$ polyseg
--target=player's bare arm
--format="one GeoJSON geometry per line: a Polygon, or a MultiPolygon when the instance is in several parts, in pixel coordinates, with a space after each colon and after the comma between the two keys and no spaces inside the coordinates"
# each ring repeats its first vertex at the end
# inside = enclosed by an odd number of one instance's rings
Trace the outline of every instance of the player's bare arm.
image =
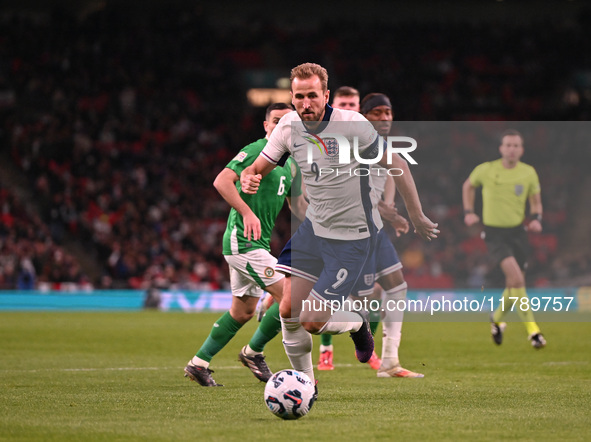
{"type": "Polygon", "coordinates": [[[409,229],[409,222],[402,216],[398,212],[396,208],[392,203],[388,204],[384,201],[380,200],[378,203],[378,210],[383,220],[389,224],[394,228],[396,236],[398,237],[402,234],[408,233],[409,229]]]}
{"type": "Polygon", "coordinates": [[[249,194],[257,194],[261,179],[268,174],[276,165],[267,160],[262,156],[258,156],[254,163],[243,170],[240,177],[242,191],[249,194]]]}
{"type": "Polygon", "coordinates": [[[302,195],[291,197],[286,198],[288,202],[291,212],[301,221],[305,220],[306,209],[307,211],[308,203],[303,194],[302,195]]]}
{"type": "Polygon", "coordinates": [[[393,177],[387,174],[386,180],[384,184],[384,190],[382,194],[382,200],[388,205],[395,206],[395,195],[396,189],[395,182],[393,177]]]}
{"type": "Polygon", "coordinates": [[[395,206],[395,196],[396,188],[394,178],[388,175],[385,182],[384,191],[382,195],[383,200],[378,201],[378,209],[383,220],[389,223],[394,229],[396,236],[398,237],[409,232],[409,224],[408,220],[399,214],[395,206]]]}
{"type": "Polygon", "coordinates": [[[218,175],[214,181],[214,186],[223,198],[242,216],[244,224],[244,236],[251,240],[251,236],[254,240],[260,239],[261,233],[261,226],[260,221],[241,197],[235,185],[239,178],[237,174],[232,170],[228,168],[224,168],[218,175]]]}
{"type": "Polygon", "coordinates": [[[392,164],[388,164],[387,159],[387,155],[384,155],[378,163],[387,169],[392,167],[402,169],[402,174],[394,178],[396,186],[403,198],[410,218],[415,228],[415,232],[424,239],[429,241],[436,238],[439,231],[437,228],[438,224],[433,222],[423,213],[422,208],[414,180],[407,163],[398,154],[392,155],[392,164]]]}
{"type": "Polygon", "coordinates": [[[474,187],[468,178],[464,183],[462,189],[462,196],[464,211],[464,222],[468,227],[478,223],[480,220],[479,216],[474,213],[474,204],[476,192],[476,187],[474,187]]]}
{"type": "Polygon", "coordinates": [[[398,215],[398,211],[393,204],[389,204],[382,200],[378,201],[378,210],[383,220],[391,223],[395,221],[398,215]]]}

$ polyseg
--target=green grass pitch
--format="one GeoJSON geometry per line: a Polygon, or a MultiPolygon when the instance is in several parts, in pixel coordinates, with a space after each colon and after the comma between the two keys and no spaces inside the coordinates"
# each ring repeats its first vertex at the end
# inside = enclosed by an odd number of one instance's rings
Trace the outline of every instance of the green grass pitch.
{"type": "MultiPolygon", "coordinates": [[[[347,336],[335,337],[335,371],[317,373],[320,395],[309,415],[297,421],[283,421],[270,414],[263,402],[264,385],[236,360],[240,347],[247,343],[257,324],[253,319],[212,362],[216,381],[226,385],[221,388],[204,388],[184,378],[182,369],[198,348],[219,314],[193,314],[146,311],[127,313],[0,313],[0,440],[41,441],[63,441],[278,440],[541,440],[589,440],[591,433],[591,322],[541,323],[549,345],[539,352],[530,347],[523,325],[510,322],[502,347],[493,345],[485,317],[482,322],[405,322],[400,358],[406,368],[425,373],[425,379],[379,379],[369,367],[355,362],[352,342],[347,336]]],[[[272,371],[290,367],[278,337],[266,348],[267,360],[272,371]]],[[[319,355],[315,336],[314,363],[319,355]]]]}

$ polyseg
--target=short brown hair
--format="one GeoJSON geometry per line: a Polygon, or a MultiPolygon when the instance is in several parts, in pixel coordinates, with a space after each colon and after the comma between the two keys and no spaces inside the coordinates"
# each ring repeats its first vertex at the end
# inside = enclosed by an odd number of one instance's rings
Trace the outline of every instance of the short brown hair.
{"type": "Polygon", "coordinates": [[[290,81],[292,84],[295,78],[303,79],[307,79],[317,75],[319,78],[324,92],[328,91],[328,74],[325,68],[315,63],[304,63],[294,67],[291,71],[290,81]]]}
{"type": "Polygon", "coordinates": [[[331,95],[333,95],[333,99],[338,97],[345,96],[360,96],[360,94],[358,90],[352,87],[348,86],[341,86],[331,95]]]}
{"type": "Polygon", "coordinates": [[[522,144],[524,143],[524,139],[522,134],[518,131],[514,129],[508,129],[501,134],[500,139],[502,145],[503,141],[503,140],[505,136],[519,136],[521,139],[522,144]]]}

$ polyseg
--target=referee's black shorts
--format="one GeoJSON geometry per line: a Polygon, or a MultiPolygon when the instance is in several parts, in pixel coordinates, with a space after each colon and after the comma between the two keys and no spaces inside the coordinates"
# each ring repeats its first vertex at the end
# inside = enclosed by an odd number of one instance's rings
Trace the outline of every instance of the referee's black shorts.
{"type": "Polygon", "coordinates": [[[525,226],[520,225],[512,228],[502,228],[487,226],[484,227],[484,238],[489,254],[495,265],[499,264],[502,260],[513,255],[522,270],[527,269],[527,258],[530,252],[530,248],[525,226]]]}

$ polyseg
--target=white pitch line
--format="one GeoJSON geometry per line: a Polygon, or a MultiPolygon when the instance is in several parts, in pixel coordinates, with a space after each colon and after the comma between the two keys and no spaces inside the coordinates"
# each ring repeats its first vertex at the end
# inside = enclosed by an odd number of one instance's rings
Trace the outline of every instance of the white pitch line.
{"type": "MultiPolygon", "coordinates": [[[[529,365],[528,361],[517,361],[513,362],[503,362],[476,364],[478,363],[452,363],[453,366],[458,367],[469,367],[473,366],[478,365],[478,367],[516,367],[529,365]]],[[[590,363],[590,361],[557,361],[553,362],[550,361],[541,363],[541,365],[548,365],[552,366],[557,365],[586,365],[590,363]]]]}
{"type": "MultiPolygon", "coordinates": [[[[0,373],[29,373],[53,371],[54,372],[88,372],[111,371],[146,371],[169,370],[181,370],[185,367],[178,366],[176,367],[108,367],[86,368],[55,368],[33,369],[0,369],[0,373]]],[[[544,365],[553,366],[576,365],[587,365],[591,363],[590,361],[549,361],[541,363],[544,365]]],[[[526,364],[519,362],[509,362],[505,363],[497,363],[480,365],[485,367],[498,366],[517,366],[526,364]]],[[[212,366],[217,370],[232,370],[245,369],[241,364],[229,366],[212,366]]],[[[333,364],[338,368],[348,368],[360,366],[360,364],[333,364]]],[[[467,366],[471,364],[454,364],[457,366],[467,366]]],[[[290,368],[286,365],[285,369],[290,368]]]]}
{"type": "Polygon", "coordinates": [[[586,365],[590,363],[589,361],[547,361],[549,362],[545,362],[541,365],[586,365]]]}
{"type": "Polygon", "coordinates": [[[115,371],[158,370],[178,369],[183,367],[105,367],[103,368],[55,368],[33,369],[21,369],[17,370],[5,369],[0,369],[0,372],[8,373],[9,372],[35,373],[36,372],[58,371],[65,372],[80,372],[103,371],[115,371]]]}
{"type": "MultiPolygon", "coordinates": [[[[137,370],[146,371],[169,370],[181,370],[185,367],[176,366],[178,367],[113,367],[91,368],[55,368],[33,369],[0,369],[0,373],[8,373],[12,372],[17,373],[29,373],[53,371],[54,372],[85,372],[108,371],[139,371],[137,370]]],[[[239,365],[227,366],[212,366],[217,370],[224,370],[245,369],[245,366],[239,365]]],[[[347,368],[356,366],[358,364],[333,364],[337,367],[347,368]]]]}

